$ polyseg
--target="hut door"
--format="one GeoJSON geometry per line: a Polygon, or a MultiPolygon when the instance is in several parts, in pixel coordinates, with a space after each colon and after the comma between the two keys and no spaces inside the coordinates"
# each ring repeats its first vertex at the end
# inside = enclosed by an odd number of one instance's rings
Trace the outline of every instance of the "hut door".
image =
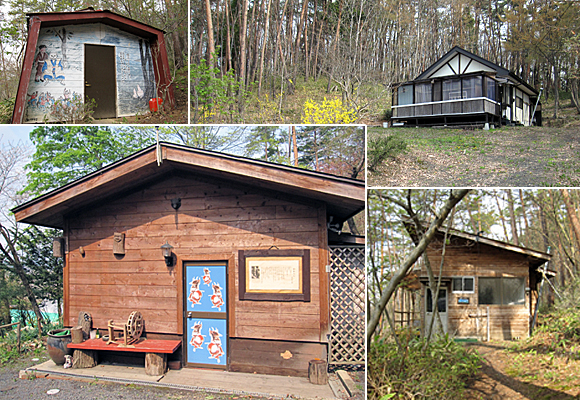
{"type": "Polygon", "coordinates": [[[105,118],[116,117],[116,79],[115,56],[115,48],[111,46],[93,45],[85,44],[85,58],[84,62],[85,70],[84,76],[85,82],[85,98],[95,99],[96,105],[93,116],[95,118],[105,118]]]}
{"type": "MultiPolygon", "coordinates": [[[[447,333],[447,319],[448,321],[447,312],[447,288],[440,288],[438,297],[436,303],[441,320],[442,325],[443,329],[443,333],[447,333]]],[[[434,315],[433,310],[434,310],[433,297],[430,289],[426,288],[426,313],[425,324],[426,330],[431,321],[434,315]]],[[[434,333],[436,328],[436,321],[434,321],[434,333]]]]}
{"type": "Polygon", "coordinates": [[[184,264],[186,272],[185,290],[185,311],[186,321],[184,325],[186,342],[186,363],[192,366],[200,366],[218,368],[226,368],[227,364],[227,275],[225,263],[198,263],[188,262],[184,264]]]}

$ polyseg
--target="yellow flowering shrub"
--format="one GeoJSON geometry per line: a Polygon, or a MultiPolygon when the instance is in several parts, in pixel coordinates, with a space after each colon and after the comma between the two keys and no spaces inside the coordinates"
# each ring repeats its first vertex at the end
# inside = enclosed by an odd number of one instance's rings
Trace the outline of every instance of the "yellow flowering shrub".
{"type": "Polygon", "coordinates": [[[309,99],[305,102],[303,108],[303,114],[302,123],[313,124],[350,124],[356,122],[356,110],[345,105],[343,103],[341,99],[331,99],[329,100],[325,97],[321,104],[309,99]]]}

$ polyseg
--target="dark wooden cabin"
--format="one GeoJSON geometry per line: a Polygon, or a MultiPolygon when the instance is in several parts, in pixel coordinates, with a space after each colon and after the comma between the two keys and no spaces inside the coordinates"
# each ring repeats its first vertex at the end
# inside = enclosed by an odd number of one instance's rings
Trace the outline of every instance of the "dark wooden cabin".
{"type": "Polygon", "coordinates": [[[539,97],[538,91],[510,71],[463,49],[455,46],[414,80],[395,85],[392,102],[392,120],[394,126],[440,126],[493,124],[497,126],[506,125],[541,125],[541,104],[537,104],[539,97]]]}
{"type": "MultiPolygon", "coordinates": [[[[552,256],[545,253],[477,235],[455,230],[450,230],[445,250],[444,262],[441,277],[441,286],[436,303],[440,314],[444,330],[454,336],[466,338],[485,338],[487,334],[487,313],[489,309],[490,339],[509,340],[528,337],[531,323],[538,296],[538,288],[543,276],[542,271],[552,256]]],[[[428,281],[428,274],[423,263],[419,273],[419,279],[422,284],[421,320],[424,328],[432,316],[434,304],[428,281]]],[[[428,247],[427,252],[433,272],[437,278],[441,261],[445,229],[441,228],[428,247]]],[[[553,276],[554,272],[547,270],[546,276],[553,276]]]]}
{"type": "MultiPolygon", "coordinates": [[[[345,220],[362,211],[365,205],[365,183],[361,181],[280,165],[176,145],[161,143],[159,147],[153,146],[13,209],[17,221],[62,229],[66,246],[64,274],[64,324],[73,326],[80,311],[92,313],[94,327],[105,331],[109,319],[124,321],[134,309],[143,314],[147,339],[181,339],[183,351],[175,356],[183,365],[223,368],[232,371],[307,376],[308,361],[317,358],[327,360],[330,329],[330,247],[360,245],[360,240],[346,233],[338,235],[345,220]],[[212,358],[205,346],[218,331],[224,355],[212,358]],[[161,247],[167,243],[174,248],[167,265],[161,247]],[[113,241],[123,235],[125,244],[120,251],[113,241]],[[206,343],[199,347],[203,335],[206,343]]],[[[364,331],[355,340],[363,343],[364,331]]]]}
{"type": "Polygon", "coordinates": [[[93,118],[113,118],[149,112],[149,99],[161,97],[171,109],[175,104],[164,34],[162,30],[105,10],[88,9],[72,12],[28,13],[28,37],[12,120],[13,124],[55,121],[53,108],[73,109],[89,99],[96,100],[93,118]]]}

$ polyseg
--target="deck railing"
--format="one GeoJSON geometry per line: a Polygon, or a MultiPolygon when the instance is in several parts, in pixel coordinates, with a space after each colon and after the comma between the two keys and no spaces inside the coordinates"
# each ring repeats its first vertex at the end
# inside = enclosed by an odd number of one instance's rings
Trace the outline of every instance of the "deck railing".
{"type": "Polygon", "coordinates": [[[475,114],[486,113],[498,116],[500,115],[500,104],[488,98],[482,97],[477,98],[463,99],[414,104],[395,106],[392,107],[394,118],[417,117],[441,116],[448,115],[475,114]]]}

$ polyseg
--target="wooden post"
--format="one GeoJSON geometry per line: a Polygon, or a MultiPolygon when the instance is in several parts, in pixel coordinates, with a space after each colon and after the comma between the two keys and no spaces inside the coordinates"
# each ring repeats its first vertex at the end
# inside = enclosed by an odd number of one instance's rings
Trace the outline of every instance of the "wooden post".
{"type": "Polygon", "coordinates": [[[21,349],[21,324],[19,321],[17,324],[17,340],[18,352],[20,355],[21,349]]]}
{"type": "Polygon", "coordinates": [[[98,352],[93,350],[75,349],[73,355],[73,368],[91,368],[96,366],[98,361],[98,352]]]}
{"type": "Polygon", "coordinates": [[[310,382],[314,384],[324,385],[328,383],[327,362],[323,360],[310,360],[309,363],[308,374],[310,382]]]}
{"type": "Polygon", "coordinates": [[[491,307],[487,306],[487,342],[491,341],[490,340],[490,308],[491,307]]]}
{"type": "Polygon", "coordinates": [[[167,368],[167,354],[161,353],[146,353],[145,360],[145,371],[147,375],[156,376],[163,375],[167,368]]]}

